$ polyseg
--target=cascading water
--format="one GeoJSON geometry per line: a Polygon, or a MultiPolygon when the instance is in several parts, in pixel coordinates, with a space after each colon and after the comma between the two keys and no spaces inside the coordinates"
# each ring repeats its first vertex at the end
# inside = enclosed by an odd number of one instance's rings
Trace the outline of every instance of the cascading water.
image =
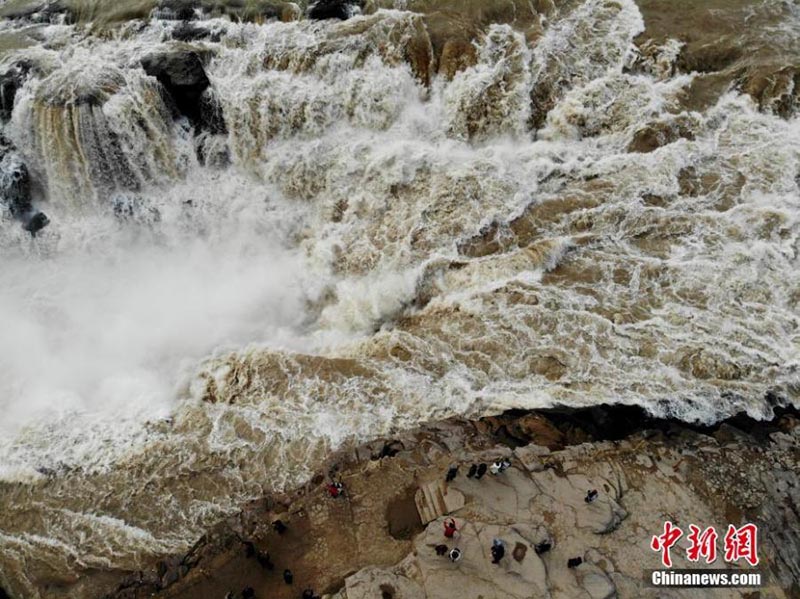
{"type": "MultiPolygon", "coordinates": [[[[800,405],[800,240],[800,120],[758,110],[752,99],[731,88],[703,109],[687,109],[686,96],[701,77],[676,71],[681,44],[671,38],[640,48],[633,43],[646,24],[633,0],[586,0],[483,24],[472,45],[457,58],[426,2],[382,4],[346,21],[239,23],[220,18],[200,22],[207,34],[188,45],[170,40],[180,23],[156,19],[89,36],[81,25],[42,25],[39,46],[3,54],[0,72],[26,67],[3,133],[15,150],[2,159],[5,173],[23,162],[30,173],[32,202],[52,220],[34,239],[0,202],[0,584],[28,596],[65,596],[55,589],[86,568],[137,570],[162,554],[184,550],[209,526],[253,496],[303,481],[331,449],[435,418],[555,405],[638,404],[659,415],[709,422],[741,410],[765,418],[776,401],[800,405]],[[184,115],[164,82],[142,69],[146,57],[188,49],[202,60],[221,125],[207,127],[184,115]]],[[[91,596],[78,582],[68,596],[91,596]]]]}

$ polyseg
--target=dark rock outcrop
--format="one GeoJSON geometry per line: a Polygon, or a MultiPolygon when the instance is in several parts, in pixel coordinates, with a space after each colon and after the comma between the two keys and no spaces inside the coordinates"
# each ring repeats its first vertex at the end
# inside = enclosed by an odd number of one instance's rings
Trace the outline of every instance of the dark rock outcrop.
{"type": "Polygon", "coordinates": [[[318,0],[309,7],[308,16],[310,19],[319,20],[334,19],[345,20],[350,18],[359,12],[360,8],[360,3],[346,0],[318,0]]]}
{"type": "Polygon", "coordinates": [[[24,84],[33,66],[27,60],[21,60],[11,64],[4,73],[0,74],[0,122],[5,122],[9,120],[12,113],[17,92],[24,84]]]}
{"type": "Polygon", "coordinates": [[[30,174],[21,157],[9,142],[0,137],[0,202],[6,206],[12,217],[22,222],[23,228],[34,236],[50,223],[49,219],[43,212],[37,211],[33,208],[30,174]]]}
{"type": "Polygon", "coordinates": [[[195,126],[202,125],[202,98],[203,94],[210,84],[199,55],[193,49],[179,49],[170,52],[155,54],[145,57],[142,61],[142,65],[146,73],[159,81],[166,92],[176,114],[186,116],[195,126]]]}
{"type": "Polygon", "coordinates": [[[4,122],[9,120],[13,109],[15,96],[22,83],[22,75],[16,69],[12,69],[0,76],[0,121],[4,122]]]}
{"type": "Polygon", "coordinates": [[[37,212],[23,224],[24,228],[34,237],[36,237],[37,233],[50,224],[49,218],[42,212],[37,212]]]}
{"type": "Polygon", "coordinates": [[[17,152],[6,142],[0,138],[0,200],[6,205],[13,217],[20,219],[24,219],[31,213],[32,209],[30,176],[26,166],[17,152]]]}
{"type": "Polygon", "coordinates": [[[214,42],[219,42],[221,36],[219,32],[203,26],[188,22],[182,22],[173,29],[172,34],[173,39],[185,42],[189,42],[199,40],[208,40],[214,42]]]}
{"type": "Polygon", "coordinates": [[[188,21],[194,19],[196,15],[196,10],[200,7],[200,3],[196,0],[162,0],[156,9],[155,17],[166,20],[173,20],[188,21]]]}

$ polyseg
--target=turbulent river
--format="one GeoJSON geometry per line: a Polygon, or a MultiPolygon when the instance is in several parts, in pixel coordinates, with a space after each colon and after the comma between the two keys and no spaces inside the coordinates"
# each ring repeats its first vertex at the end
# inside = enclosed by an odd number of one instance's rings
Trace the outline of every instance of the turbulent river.
{"type": "Polygon", "coordinates": [[[93,26],[76,16],[28,14],[0,21],[0,71],[17,82],[3,88],[0,225],[0,584],[25,596],[67,596],[57,589],[84,570],[140,567],[159,555],[185,550],[210,526],[250,498],[304,481],[332,449],[438,418],[481,415],[510,409],[619,403],[641,405],[655,415],[709,423],[740,411],[765,419],[778,404],[800,405],[800,7],[791,1],[693,3],[621,0],[460,2],[397,0],[365,3],[346,20],[308,20],[304,6],[285,3],[263,19],[243,20],[197,7],[190,27],[162,6],[142,19],[93,26]],[[144,64],[174,58],[205,81],[195,96],[176,100],[144,64]],[[23,168],[32,211],[43,211],[51,223],[32,236],[12,205],[23,168]]]}

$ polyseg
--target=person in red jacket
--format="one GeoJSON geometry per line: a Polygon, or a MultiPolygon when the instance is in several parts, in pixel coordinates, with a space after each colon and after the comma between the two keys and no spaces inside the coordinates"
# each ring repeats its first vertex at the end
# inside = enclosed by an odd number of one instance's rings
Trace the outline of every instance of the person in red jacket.
{"type": "Polygon", "coordinates": [[[458,530],[454,519],[450,518],[444,522],[444,534],[446,538],[453,538],[458,530]]]}
{"type": "Polygon", "coordinates": [[[336,498],[341,497],[344,493],[344,487],[342,483],[338,482],[332,482],[326,485],[327,490],[331,497],[336,498]]]}

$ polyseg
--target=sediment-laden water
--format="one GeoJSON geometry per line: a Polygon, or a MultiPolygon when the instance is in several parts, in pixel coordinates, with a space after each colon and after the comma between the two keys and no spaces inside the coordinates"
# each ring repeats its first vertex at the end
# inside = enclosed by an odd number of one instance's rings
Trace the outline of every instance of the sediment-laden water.
{"type": "Polygon", "coordinates": [[[563,2],[395,0],[351,6],[349,20],[308,20],[305,7],[289,3],[225,8],[203,3],[184,16],[173,5],[135,4],[122,16],[101,3],[67,3],[72,12],[25,11],[7,2],[0,30],[3,124],[0,223],[0,585],[22,596],[92,596],[96,588],[75,578],[86,570],[137,570],[163,554],[185,550],[209,526],[251,497],[303,481],[331,449],[437,418],[557,405],[638,404],[657,415],[710,422],[739,411],[766,418],[776,404],[800,404],[800,119],[800,9],[791,1],[682,2],[591,0],[563,2]],[[24,229],[39,210],[51,223],[34,235],[24,229]]]}

